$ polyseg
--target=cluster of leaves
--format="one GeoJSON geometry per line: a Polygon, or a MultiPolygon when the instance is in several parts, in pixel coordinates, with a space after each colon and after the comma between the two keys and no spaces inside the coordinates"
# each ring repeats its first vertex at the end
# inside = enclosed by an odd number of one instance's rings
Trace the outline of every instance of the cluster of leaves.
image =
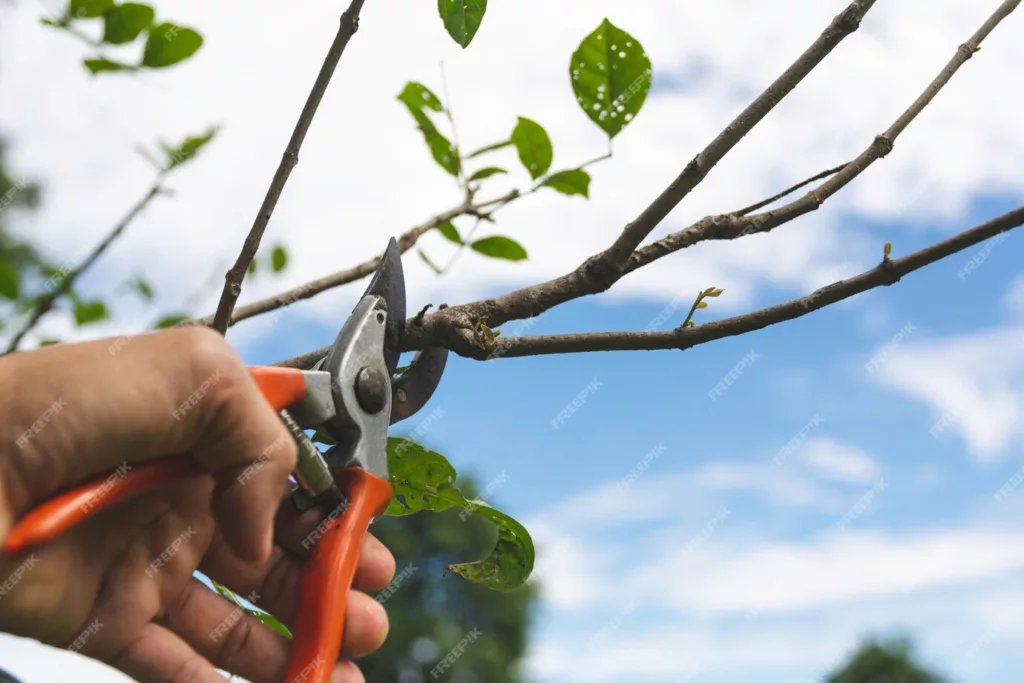
{"type": "Polygon", "coordinates": [[[84,59],[84,65],[92,74],[165,68],[178,64],[194,55],[203,44],[203,37],[193,29],[168,22],[157,22],[154,7],[139,3],[117,3],[113,0],[70,0],[59,18],[41,20],[46,25],[67,31],[96,47],[129,45],[145,35],[141,58],[136,64],[129,64],[99,55],[84,59]],[[102,34],[99,39],[94,39],[78,30],[81,23],[94,23],[98,21],[102,23],[102,34]]]}
{"type": "MultiPolygon", "coordinates": [[[[429,113],[451,115],[438,96],[422,83],[409,82],[398,96],[415,120],[434,159],[442,169],[462,182],[466,188],[476,192],[487,178],[508,174],[508,170],[499,166],[487,165],[467,173],[463,162],[513,146],[533,185],[530,192],[547,187],[564,194],[589,198],[591,176],[581,166],[550,173],[554,157],[552,141],[544,127],[534,120],[521,116],[507,138],[485,146],[463,157],[457,145],[439,131],[429,113]]],[[[652,73],[651,63],[639,41],[605,19],[595,30],[585,37],[571,57],[569,70],[571,86],[582,111],[608,135],[609,144],[640,111],[650,88],[652,73]]],[[[484,256],[514,261],[527,260],[527,249],[508,236],[493,235],[474,240],[464,238],[450,220],[436,227],[439,233],[459,248],[467,247],[484,256]]],[[[479,26],[486,8],[486,1],[439,0],[440,13],[450,34],[463,48],[468,45],[479,26]]],[[[420,248],[419,255],[437,274],[444,273],[420,248]]]]}

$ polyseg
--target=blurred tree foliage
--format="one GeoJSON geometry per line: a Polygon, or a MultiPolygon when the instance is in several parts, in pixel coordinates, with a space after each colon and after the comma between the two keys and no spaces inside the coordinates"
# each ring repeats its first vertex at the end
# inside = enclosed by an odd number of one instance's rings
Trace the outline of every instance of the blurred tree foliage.
{"type": "MultiPolygon", "coordinates": [[[[373,533],[395,554],[397,565],[396,579],[376,597],[387,609],[391,626],[389,636],[381,650],[357,662],[370,683],[428,683],[436,680],[454,683],[517,683],[526,680],[519,668],[526,649],[536,591],[532,583],[505,593],[466,580],[444,569],[449,564],[476,560],[487,555],[495,546],[497,530],[494,524],[475,512],[453,508],[440,513],[422,512],[400,517],[385,517],[374,524],[373,533]],[[461,655],[452,651],[461,641],[465,643],[461,655]],[[439,663],[451,654],[451,666],[439,663]]],[[[471,477],[460,478],[460,490],[468,497],[476,497],[478,489],[471,477]]]]}
{"type": "MultiPolygon", "coordinates": [[[[30,302],[25,301],[23,289],[23,281],[34,273],[38,273],[45,265],[42,258],[34,246],[10,232],[9,220],[17,210],[33,210],[39,205],[40,189],[37,184],[22,176],[8,166],[6,157],[7,143],[0,137],[0,299],[20,304],[23,310],[30,302]]],[[[0,332],[5,328],[6,316],[0,314],[0,332]]]]}
{"type": "Polygon", "coordinates": [[[869,639],[862,643],[846,664],[825,679],[825,683],[946,683],[946,679],[924,667],[915,661],[912,642],[906,637],[888,640],[869,639]]]}

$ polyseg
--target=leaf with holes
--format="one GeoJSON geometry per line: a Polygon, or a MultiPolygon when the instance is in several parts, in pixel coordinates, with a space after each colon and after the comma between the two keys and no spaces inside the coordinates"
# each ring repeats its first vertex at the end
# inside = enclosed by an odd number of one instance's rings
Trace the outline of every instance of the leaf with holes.
{"type": "Polygon", "coordinates": [[[523,585],[533,570],[535,559],[535,548],[529,533],[520,523],[481,500],[467,500],[455,485],[457,474],[455,469],[445,457],[411,440],[395,437],[388,437],[388,463],[394,496],[385,514],[396,516],[407,515],[422,511],[440,512],[455,507],[460,507],[471,513],[477,513],[495,523],[498,528],[498,541],[492,552],[480,561],[449,565],[448,569],[471,581],[498,591],[508,591],[523,585]]]}
{"type": "Polygon", "coordinates": [[[450,221],[446,221],[438,226],[437,227],[439,233],[447,239],[455,244],[462,245],[463,241],[458,231],[450,221]]]}
{"type": "Polygon", "coordinates": [[[411,109],[421,109],[425,107],[437,112],[443,112],[443,106],[439,99],[431,90],[421,83],[410,81],[405,86],[403,90],[396,98],[404,103],[411,109]]]}
{"type": "Polygon", "coordinates": [[[486,10],[487,0],[438,0],[438,7],[439,13],[449,34],[462,48],[466,48],[473,39],[479,28],[486,10]]]}
{"type": "Polygon", "coordinates": [[[192,56],[203,44],[203,37],[192,29],[165,22],[150,29],[143,56],[142,65],[153,68],[164,68],[178,63],[192,56]]]}
{"type": "Polygon", "coordinates": [[[271,261],[272,271],[275,273],[279,273],[287,267],[288,259],[287,253],[284,247],[280,245],[278,245],[273,248],[271,255],[271,261]]]}
{"type": "Polygon", "coordinates": [[[589,185],[591,179],[590,175],[581,169],[574,169],[559,172],[551,175],[542,183],[542,186],[550,187],[561,193],[568,195],[581,195],[588,199],[589,185]]]}
{"type": "Polygon", "coordinates": [[[114,45],[122,45],[134,41],[143,31],[151,26],[155,16],[155,11],[151,6],[135,3],[126,3],[111,8],[103,14],[104,26],[103,42],[114,45]]]}
{"type": "Polygon", "coordinates": [[[550,139],[544,128],[534,121],[520,116],[511,136],[512,143],[516,146],[520,160],[528,171],[533,179],[537,179],[546,173],[550,167],[553,159],[553,151],[550,139]]]}
{"type": "Polygon", "coordinates": [[[483,168],[477,171],[470,176],[469,181],[480,180],[499,174],[507,174],[508,172],[504,169],[492,166],[483,168]]]}
{"type": "Polygon", "coordinates": [[[490,236],[476,241],[470,245],[473,250],[481,254],[489,257],[515,261],[526,260],[528,256],[526,251],[523,247],[513,240],[507,237],[501,236],[490,236]]]}
{"type": "Polygon", "coordinates": [[[490,506],[482,500],[470,501],[468,509],[494,522],[498,528],[498,539],[495,547],[488,557],[478,561],[448,565],[448,569],[475,583],[480,584],[497,591],[508,591],[522,586],[529,577],[534,567],[535,551],[532,539],[526,529],[514,519],[490,506]]]}
{"type": "Polygon", "coordinates": [[[569,70],[573,90],[582,109],[612,139],[636,116],[643,104],[649,91],[653,72],[650,60],[637,40],[605,19],[598,28],[584,39],[572,56],[569,70]]]}

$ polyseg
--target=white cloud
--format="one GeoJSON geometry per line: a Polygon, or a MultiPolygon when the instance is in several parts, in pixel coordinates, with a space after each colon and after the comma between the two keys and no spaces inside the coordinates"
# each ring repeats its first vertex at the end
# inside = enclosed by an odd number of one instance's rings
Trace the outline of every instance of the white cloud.
{"type": "Polygon", "coordinates": [[[936,423],[930,430],[939,437],[949,433],[959,433],[972,453],[982,460],[995,460],[1006,454],[1013,441],[1024,436],[1024,327],[1006,326],[935,341],[907,341],[891,349],[882,370],[871,374],[872,378],[889,388],[926,404],[932,409],[936,423]]]}
{"type": "Polygon", "coordinates": [[[1011,314],[1024,320],[1024,276],[1019,276],[1013,282],[1011,286],[1004,296],[1004,305],[1011,314]]]}
{"type": "MultiPolygon", "coordinates": [[[[552,635],[543,637],[531,651],[530,668],[546,680],[615,681],[651,676],[679,681],[687,672],[724,675],[735,671],[739,681],[754,672],[772,682],[774,672],[806,672],[808,682],[843,660],[855,640],[869,633],[909,627],[924,645],[942,653],[942,669],[982,665],[971,653],[986,652],[981,661],[1004,655],[1024,628],[1024,621],[1012,616],[1021,601],[1019,581],[1024,572],[1024,533],[973,526],[958,527],[897,533],[878,530],[817,533],[800,540],[774,540],[724,527],[699,549],[691,550],[662,540],[642,553],[632,552],[621,542],[603,540],[599,547],[630,559],[626,570],[576,556],[562,578],[598,586],[591,604],[558,605],[577,617],[588,615],[588,627],[566,629],[551,623],[552,635]],[[627,598],[638,605],[627,617],[610,621],[615,630],[600,648],[580,653],[595,631],[618,611],[627,598]]],[[[563,568],[553,567],[547,576],[559,575],[563,568]]]]}
{"type": "Polygon", "coordinates": [[[828,479],[844,482],[857,483],[872,482],[877,479],[880,469],[877,463],[861,449],[851,445],[841,443],[829,438],[814,437],[808,440],[802,447],[799,453],[801,459],[828,479]]]}
{"type": "MultiPolygon", "coordinates": [[[[506,265],[467,254],[452,274],[437,280],[418,259],[409,259],[410,304],[463,301],[563,273],[608,243],[742,107],[818,35],[847,0],[788,0],[769,12],[753,0],[690,7],[665,0],[626,6],[609,0],[550,3],[533,0],[490,7],[481,32],[467,51],[459,50],[444,33],[433,6],[408,1],[393,9],[370,3],[323,103],[265,239],[290,243],[292,271],[281,280],[247,283],[243,300],[263,296],[378,253],[388,237],[459,201],[453,181],[435,168],[408,115],[393,98],[407,79],[421,80],[440,91],[437,61],[444,58],[461,140],[467,149],[502,138],[521,114],[542,122],[554,140],[556,166],[569,166],[604,152],[602,135],[575,106],[565,67],[579,40],[607,16],[643,41],[658,74],[668,77],[702,64],[701,75],[683,90],[652,95],[637,120],[616,141],[614,159],[595,167],[591,201],[542,192],[510,207],[494,230],[513,235],[529,248],[530,262],[506,265]]],[[[11,156],[19,168],[46,181],[46,209],[22,225],[62,259],[79,259],[147,187],[150,173],[132,146],[195,132],[211,122],[225,123],[224,131],[195,165],[170,182],[178,195],[156,203],[102,261],[91,288],[106,290],[141,269],[155,282],[164,310],[175,306],[237,255],[337,25],[336,4],[318,0],[295,12],[291,6],[269,4],[252,13],[245,4],[177,2],[168,17],[202,28],[207,43],[194,61],[165,73],[90,78],[81,67],[82,44],[37,23],[39,8],[30,2],[6,10],[0,54],[6,102],[0,123],[16,144],[11,156]]],[[[821,210],[772,235],[700,246],[628,277],[607,295],[666,299],[713,283],[729,293],[715,304],[724,315],[751,306],[769,283],[794,296],[872,260],[878,247],[844,218],[932,221],[942,232],[958,226],[973,196],[982,191],[1024,193],[1017,161],[1024,153],[1024,133],[1014,118],[1013,67],[1024,58],[1024,44],[1012,39],[1015,16],[997,30],[883,162],[821,210]]],[[[857,153],[903,109],[991,9],[975,2],[947,2],[942,12],[923,13],[912,0],[893,0],[872,10],[860,31],[840,46],[657,230],[659,236],[707,213],[735,209],[857,153]]],[[[347,292],[300,305],[297,315],[333,321],[356,294],[347,292]]],[[[446,260],[450,245],[431,235],[423,245],[438,260],[446,260]]],[[[131,319],[87,331],[92,336],[125,329],[135,319],[131,319]]],[[[50,319],[43,330],[73,338],[81,335],[50,319]]],[[[506,149],[494,161],[516,167],[515,155],[506,149]]],[[[260,332],[242,327],[234,338],[243,342],[260,332]]]]}

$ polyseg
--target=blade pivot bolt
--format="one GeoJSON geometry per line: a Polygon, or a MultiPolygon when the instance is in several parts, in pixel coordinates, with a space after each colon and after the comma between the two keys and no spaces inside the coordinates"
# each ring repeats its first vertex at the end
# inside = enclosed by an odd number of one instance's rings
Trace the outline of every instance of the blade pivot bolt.
{"type": "Polygon", "coordinates": [[[355,388],[356,397],[361,407],[370,414],[377,414],[385,408],[387,403],[387,395],[386,379],[380,371],[365,366],[359,372],[356,379],[355,388]]]}

